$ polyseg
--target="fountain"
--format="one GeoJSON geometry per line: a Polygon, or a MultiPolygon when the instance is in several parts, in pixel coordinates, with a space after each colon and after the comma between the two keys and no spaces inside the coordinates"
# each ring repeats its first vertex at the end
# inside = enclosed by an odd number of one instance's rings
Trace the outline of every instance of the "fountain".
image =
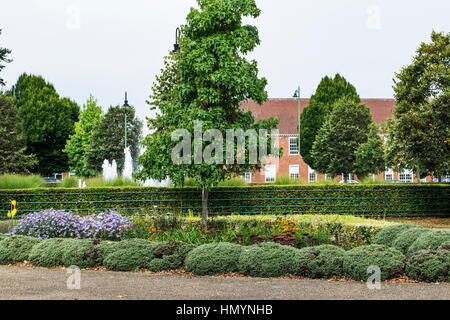
{"type": "Polygon", "coordinates": [[[132,165],[133,162],[131,154],[130,149],[128,146],[124,151],[125,155],[125,159],[123,171],[122,172],[122,176],[123,180],[132,180],[132,174],[133,170],[132,165]]]}
{"type": "Polygon", "coordinates": [[[102,166],[103,172],[102,171],[103,179],[106,181],[108,181],[117,179],[117,165],[115,160],[114,159],[110,165],[109,161],[106,159],[105,159],[102,166]]]}

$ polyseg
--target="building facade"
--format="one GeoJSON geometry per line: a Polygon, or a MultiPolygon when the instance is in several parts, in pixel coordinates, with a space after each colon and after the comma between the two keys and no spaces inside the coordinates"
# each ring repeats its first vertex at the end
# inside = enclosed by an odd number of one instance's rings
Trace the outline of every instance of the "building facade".
{"type": "MultiPolygon", "coordinates": [[[[301,157],[299,159],[297,139],[298,135],[298,99],[294,98],[287,98],[285,99],[270,99],[266,102],[260,105],[252,101],[247,101],[241,105],[241,109],[251,111],[256,121],[273,117],[277,117],[280,119],[278,127],[279,146],[283,148],[283,154],[280,158],[268,157],[266,165],[259,171],[244,174],[244,178],[247,182],[258,183],[268,183],[273,182],[279,177],[299,178],[299,160],[300,162],[300,170],[301,180],[313,183],[319,180],[328,178],[321,174],[317,173],[306,164],[301,157]]],[[[388,118],[392,116],[395,100],[393,99],[362,99],[361,102],[370,108],[374,122],[381,126],[388,118]]],[[[388,181],[417,182],[417,178],[412,171],[395,172],[387,167],[386,171],[373,176],[388,181]]],[[[309,103],[309,99],[300,99],[300,113],[309,103]]],[[[348,179],[355,180],[359,180],[355,175],[350,175],[348,179]]],[[[430,181],[432,177],[427,177],[424,181],[430,181]]],[[[379,138],[384,139],[382,133],[379,138]]]]}

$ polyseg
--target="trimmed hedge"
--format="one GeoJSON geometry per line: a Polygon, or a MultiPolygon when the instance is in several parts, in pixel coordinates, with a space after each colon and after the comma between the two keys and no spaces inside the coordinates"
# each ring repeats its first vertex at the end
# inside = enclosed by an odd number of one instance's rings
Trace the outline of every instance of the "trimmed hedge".
{"type": "Polygon", "coordinates": [[[406,260],[406,275],[415,280],[427,282],[450,282],[450,251],[446,250],[421,250],[408,256],[406,260]]]}
{"type": "Polygon", "coordinates": [[[295,274],[296,270],[295,265],[295,256],[298,251],[298,249],[288,246],[284,246],[276,243],[268,242],[244,248],[239,258],[238,267],[239,272],[243,274],[258,277],[277,277],[289,274],[295,274]]]}
{"type": "Polygon", "coordinates": [[[153,272],[175,270],[181,266],[182,266],[185,260],[187,255],[197,246],[177,241],[166,241],[160,243],[154,248],[153,252],[153,259],[150,261],[148,269],[153,272]]]}
{"type": "Polygon", "coordinates": [[[224,242],[220,243],[213,243],[202,245],[194,249],[188,254],[184,263],[187,271],[192,272],[198,275],[215,275],[224,273],[235,272],[238,270],[238,266],[239,258],[242,252],[243,247],[237,244],[224,242]]]}
{"type": "Polygon", "coordinates": [[[408,251],[408,255],[409,254],[422,250],[436,250],[440,246],[449,241],[450,241],[450,231],[433,231],[431,232],[422,234],[412,243],[408,251]]]}
{"type": "Polygon", "coordinates": [[[343,267],[344,275],[352,279],[362,281],[366,281],[370,275],[367,272],[369,266],[378,266],[381,271],[381,279],[382,281],[398,277],[404,275],[404,255],[396,249],[381,245],[373,244],[375,245],[364,246],[358,247],[350,250],[345,253],[343,263],[343,267]]]}
{"type": "Polygon", "coordinates": [[[61,260],[63,265],[68,267],[74,265],[80,268],[85,268],[101,266],[103,262],[103,250],[100,248],[98,248],[99,240],[81,239],[67,239],[62,245],[62,256],[61,260]]]}
{"type": "Polygon", "coordinates": [[[427,228],[418,226],[419,227],[412,228],[402,231],[394,241],[393,240],[392,246],[400,251],[404,254],[408,254],[407,253],[410,247],[415,241],[417,238],[423,234],[428,233],[433,231],[427,228]]]}
{"type": "Polygon", "coordinates": [[[11,236],[4,239],[0,241],[0,264],[13,264],[26,261],[34,245],[35,245],[42,241],[41,239],[24,236],[11,236]]]}
{"type": "Polygon", "coordinates": [[[392,246],[394,242],[401,233],[406,230],[411,229],[418,226],[411,224],[400,224],[391,226],[385,228],[375,235],[375,236],[372,243],[375,244],[383,245],[388,246],[392,246]]]}
{"type": "MultiPolygon", "coordinates": [[[[212,189],[210,195],[210,214],[253,214],[326,213],[386,216],[450,216],[450,185],[440,184],[410,184],[360,185],[343,184],[326,186],[322,185],[281,186],[269,185],[242,187],[222,187],[212,189]]],[[[201,214],[201,190],[194,188],[123,187],[81,188],[46,188],[15,190],[0,190],[1,214],[5,218],[10,200],[16,200],[18,204],[19,214],[47,209],[49,208],[78,210],[85,213],[96,208],[115,209],[121,212],[134,213],[140,209],[150,211],[157,205],[158,210],[175,213],[186,213],[188,208],[192,208],[194,214],[201,214]]]]}
{"type": "Polygon", "coordinates": [[[72,239],[56,238],[44,240],[37,244],[33,246],[28,257],[28,261],[32,264],[36,266],[49,267],[53,267],[63,265],[62,261],[62,257],[63,253],[62,248],[67,241],[72,239]]]}
{"type": "Polygon", "coordinates": [[[334,276],[339,276],[343,274],[343,261],[345,253],[345,250],[339,247],[331,245],[323,245],[315,247],[308,247],[300,249],[295,256],[294,261],[295,261],[296,275],[303,276],[310,278],[330,278],[334,276]]]}
{"type": "Polygon", "coordinates": [[[114,271],[130,271],[143,268],[145,269],[149,269],[150,263],[154,257],[153,254],[153,250],[157,247],[159,243],[141,239],[132,239],[128,240],[124,240],[110,245],[107,244],[99,245],[100,249],[104,250],[104,254],[103,265],[107,268],[114,271]]]}

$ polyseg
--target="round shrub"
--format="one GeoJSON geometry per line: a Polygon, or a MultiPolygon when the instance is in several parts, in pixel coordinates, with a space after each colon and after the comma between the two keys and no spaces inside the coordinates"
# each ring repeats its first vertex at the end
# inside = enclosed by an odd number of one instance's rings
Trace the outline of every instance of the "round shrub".
{"type": "Polygon", "coordinates": [[[80,268],[85,268],[94,267],[102,265],[103,261],[103,251],[96,246],[101,242],[99,240],[95,240],[85,239],[81,240],[77,239],[67,239],[62,245],[62,264],[67,267],[72,265],[77,266],[80,268]]]}
{"type": "Polygon", "coordinates": [[[399,234],[397,238],[393,241],[392,247],[396,248],[404,254],[408,252],[410,246],[414,243],[417,238],[423,234],[428,232],[432,232],[431,230],[423,227],[415,227],[417,228],[412,228],[405,230],[399,234]]]}
{"type": "Polygon", "coordinates": [[[212,243],[201,245],[190,251],[185,260],[185,264],[186,270],[194,273],[198,275],[213,275],[237,271],[239,258],[242,251],[243,247],[237,244],[223,242],[221,243],[212,243]]]}
{"type": "Polygon", "coordinates": [[[334,276],[339,276],[343,274],[343,262],[345,250],[339,247],[332,245],[320,245],[322,246],[311,247],[307,247],[299,250],[295,256],[295,260],[296,275],[305,276],[311,278],[330,278],[334,276]]]}
{"type": "Polygon", "coordinates": [[[450,282],[450,251],[446,250],[421,250],[408,256],[406,260],[406,275],[415,280],[427,282],[450,282]]]}
{"type": "Polygon", "coordinates": [[[404,255],[399,250],[385,246],[376,244],[365,246],[357,247],[346,252],[344,256],[343,267],[344,275],[355,280],[366,281],[370,275],[368,271],[368,266],[378,266],[381,271],[381,280],[385,280],[395,278],[403,275],[404,271],[404,255]]]}
{"type": "Polygon", "coordinates": [[[450,241],[450,231],[433,231],[431,232],[425,233],[419,236],[411,245],[408,251],[408,255],[409,254],[422,250],[429,250],[427,249],[436,250],[440,246],[449,241],[450,241]]]}
{"type": "Polygon", "coordinates": [[[438,250],[445,250],[450,251],[450,241],[449,241],[447,242],[446,242],[439,247],[438,250]]]}
{"type": "Polygon", "coordinates": [[[284,246],[277,243],[268,242],[244,248],[240,257],[238,265],[239,272],[246,275],[261,277],[276,277],[288,274],[295,274],[295,256],[298,251],[296,248],[289,246],[284,246]]]}
{"type": "Polygon", "coordinates": [[[125,250],[135,248],[142,248],[144,249],[149,247],[152,243],[156,248],[157,242],[153,242],[145,239],[134,238],[132,239],[127,239],[119,241],[103,241],[98,244],[97,248],[103,252],[103,256],[105,257],[110,254],[116,251],[121,250],[125,250]]]}
{"type": "Polygon", "coordinates": [[[131,239],[118,242],[111,246],[105,247],[105,245],[100,246],[100,250],[105,250],[104,253],[103,263],[106,268],[115,271],[129,271],[143,268],[148,269],[151,261],[153,258],[153,251],[159,243],[141,239],[136,239],[133,241],[131,239]],[[144,240],[142,241],[135,241],[137,240],[144,240]]]}
{"type": "Polygon", "coordinates": [[[153,252],[153,258],[149,264],[149,270],[153,272],[157,272],[167,270],[174,270],[178,268],[183,265],[185,259],[189,252],[195,248],[195,245],[185,243],[177,241],[167,241],[159,243],[154,249],[153,252]]]}
{"type": "Polygon", "coordinates": [[[30,253],[34,245],[35,245],[42,241],[40,239],[24,236],[10,236],[0,241],[0,264],[12,264],[22,262],[27,260],[30,253]]]}
{"type": "Polygon", "coordinates": [[[400,234],[400,233],[404,231],[412,228],[416,228],[418,226],[411,224],[396,224],[398,225],[389,226],[383,229],[375,235],[374,240],[373,238],[372,244],[375,244],[388,246],[392,246],[393,243],[400,234]]]}
{"type": "Polygon", "coordinates": [[[29,255],[28,260],[31,264],[38,266],[47,267],[51,267],[63,265],[62,260],[62,244],[69,239],[56,238],[44,240],[34,246],[33,247],[29,255]]]}

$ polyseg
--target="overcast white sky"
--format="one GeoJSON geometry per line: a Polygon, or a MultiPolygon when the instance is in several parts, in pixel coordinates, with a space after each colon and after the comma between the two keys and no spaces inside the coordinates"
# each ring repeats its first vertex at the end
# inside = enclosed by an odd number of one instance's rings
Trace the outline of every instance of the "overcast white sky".
{"type": "MultiPolygon", "coordinates": [[[[189,9],[197,3],[193,0],[1,0],[0,13],[0,27],[3,31],[0,37],[0,46],[10,48],[14,61],[3,70],[2,76],[7,82],[6,89],[13,85],[22,72],[40,74],[53,83],[60,94],[72,98],[80,104],[84,103],[91,92],[105,109],[110,105],[123,104],[124,91],[128,91],[130,103],[136,107],[141,118],[150,114],[145,101],[150,93],[151,86],[162,65],[162,57],[173,48],[175,28],[184,22],[189,9]]],[[[338,72],[353,84],[362,98],[389,98],[393,96],[392,84],[393,74],[409,63],[421,41],[428,41],[432,30],[450,32],[450,1],[446,0],[276,0],[255,0],[263,12],[258,19],[249,21],[258,27],[262,43],[250,56],[258,61],[261,75],[268,79],[268,91],[271,98],[291,97],[299,84],[302,89],[302,97],[308,97],[313,94],[321,78],[338,72]]]]}

